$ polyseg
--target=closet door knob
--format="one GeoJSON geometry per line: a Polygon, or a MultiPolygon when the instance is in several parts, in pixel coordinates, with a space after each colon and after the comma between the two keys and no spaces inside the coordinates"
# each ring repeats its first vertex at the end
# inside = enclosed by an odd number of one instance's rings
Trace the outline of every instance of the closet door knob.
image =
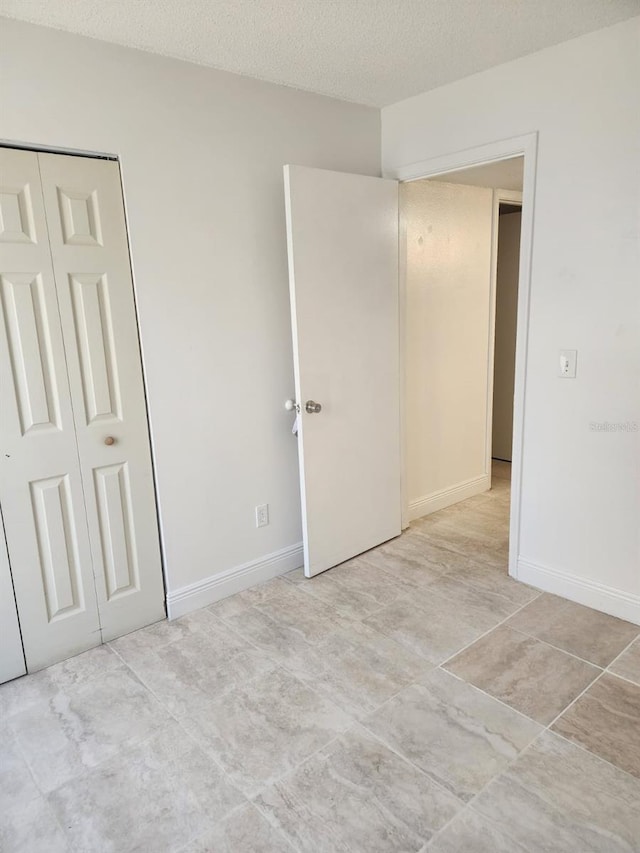
{"type": "Polygon", "coordinates": [[[115,444],[116,439],[112,436],[107,436],[104,441],[105,445],[111,446],[111,445],[115,444]]]}

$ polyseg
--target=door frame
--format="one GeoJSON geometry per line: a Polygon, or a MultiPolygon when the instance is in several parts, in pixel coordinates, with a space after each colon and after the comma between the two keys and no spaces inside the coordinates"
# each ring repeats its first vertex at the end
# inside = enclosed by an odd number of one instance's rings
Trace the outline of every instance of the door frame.
{"type": "MultiPolygon", "coordinates": [[[[524,417],[530,313],[531,268],[538,140],[538,131],[434,157],[395,168],[383,170],[383,177],[395,179],[402,183],[439,176],[464,169],[523,156],[524,162],[523,191],[516,334],[512,463],[509,544],[509,575],[517,580],[520,539],[524,434],[524,417]]],[[[408,526],[408,502],[406,488],[406,386],[405,372],[406,328],[404,320],[404,311],[406,304],[406,265],[405,260],[406,236],[401,222],[400,229],[399,285],[401,370],[400,385],[401,407],[402,514],[403,528],[408,526]]],[[[492,305],[495,301],[495,279],[492,283],[492,305]]],[[[493,240],[497,240],[497,229],[494,228],[493,240]]],[[[494,216],[496,193],[506,193],[498,190],[494,194],[494,216]]],[[[493,381],[491,375],[489,383],[492,393],[493,381]]],[[[493,365],[493,347],[490,360],[493,365]]],[[[490,331],[493,335],[493,320],[490,331]]],[[[492,280],[494,266],[492,261],[492,280]]]]}

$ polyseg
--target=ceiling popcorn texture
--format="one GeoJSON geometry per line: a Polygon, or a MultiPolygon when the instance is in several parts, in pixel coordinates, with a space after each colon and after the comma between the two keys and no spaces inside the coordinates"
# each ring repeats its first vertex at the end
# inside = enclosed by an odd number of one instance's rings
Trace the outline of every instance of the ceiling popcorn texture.
{"type": "Polygon", "coordinates": [[[384,106],[555,44],[640,14],[640,0],[425,0],[105,0],[0,0],[0,15],[10,17],[318,93],[379,107],[384,106]]]}

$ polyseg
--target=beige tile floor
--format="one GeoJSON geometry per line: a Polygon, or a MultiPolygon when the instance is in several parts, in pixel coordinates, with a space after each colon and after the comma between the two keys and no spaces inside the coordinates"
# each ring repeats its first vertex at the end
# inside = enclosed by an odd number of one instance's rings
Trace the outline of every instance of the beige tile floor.
{"type": "Polygon", "coordinates": [[[497,465],[492,491],[419,521],[401,537],[310,581],[297,571],[173,622],[160,623],[36,674],[0,687],[0,849],[5,853],[105,852],[262,853],[305,851],[312,853],[539,853],[640,852],[640,628],[518,584],[506,575],[509,485],[507,465],[497,465]]]}

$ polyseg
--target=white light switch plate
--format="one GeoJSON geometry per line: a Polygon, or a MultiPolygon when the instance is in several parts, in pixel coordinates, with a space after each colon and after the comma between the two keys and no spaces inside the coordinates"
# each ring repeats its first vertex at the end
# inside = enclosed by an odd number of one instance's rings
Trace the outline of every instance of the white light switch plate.
{"type": "Polygon", "coordinates": [[[558,369],[558,376],[562,378],[576,378],[577,350],[562,350],[559,352],[558,369]]]}
{"type": "Polygon", "coordinates": [[[256,526],[257,528],[268,526],[269,524],[269,505],[267,504],[255,506],[256,526]]]}

